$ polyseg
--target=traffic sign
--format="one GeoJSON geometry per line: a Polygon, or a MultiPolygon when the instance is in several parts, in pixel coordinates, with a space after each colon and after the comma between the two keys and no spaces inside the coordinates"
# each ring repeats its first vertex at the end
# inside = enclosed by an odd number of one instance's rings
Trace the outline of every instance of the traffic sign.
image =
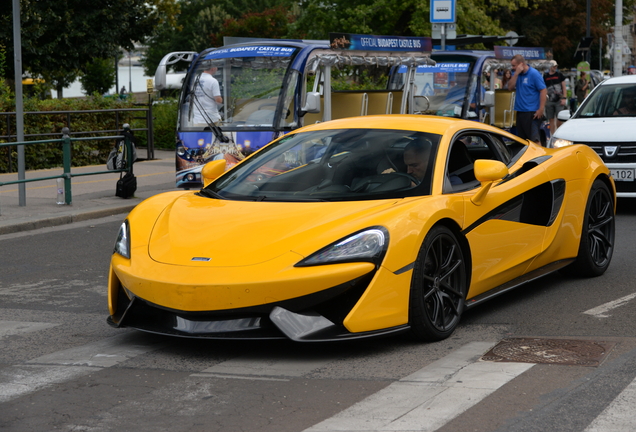
{"type": "Polygon", "coordinates": [[[431,0],[430,13],[430,23],[454,23],[456,20],[456,0],[431,0]]]}

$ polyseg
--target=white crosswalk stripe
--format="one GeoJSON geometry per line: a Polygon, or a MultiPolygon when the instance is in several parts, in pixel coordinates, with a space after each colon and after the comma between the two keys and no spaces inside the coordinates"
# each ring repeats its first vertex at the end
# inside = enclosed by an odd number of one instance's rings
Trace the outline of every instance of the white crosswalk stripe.
{"type": "Polygon", "coordinates": [[[7,321],[0,321],[0,339],[5,337],[22,333],[33,332],[57,326],[57,324],[36,322],[7,321]]]}
{"type": "MultiPolygon", "coordinates": [[[[92,343],[42,356],[28,361],[26,365],[10,367],[0,371],[0,402],[4,402],[54,384],[64,382],[94,372],[98,369],[110,367],[138,355],[161,348],[161,344],[144,343],[144,335],[137,332],[127,332],[120,335],[100,340],[92,343]]],[[[30,327],[22,326],[22,330],[29,331],[30,327]]]]}
{"type": "Polygon", "coordinates": [[[474,342],[406,377],[344,411],[306,430],[306,432],[341,431],[434,431],[480,401],[517,376],[531,368],[534,364],[520,363],[505,363],[479,362],[478,358],[490,349],[496,343],[474,342]]]}
{"type": "MultiPolygon", "coordinates": [[[[444,426],[520,375],[535,367],[530,363],[498,362],[480,361],[481,356],[494,346],[497,342],[471,342],[446,356],[407,376],[335,415],[305,430],[305,432],[353,432],[374,431],[378,432],[435,431],[444,426]]],[[[127,360],[166,347],[166,342],[156,343],[143,332],[130,331],[80,346],[55,352],[32,359],[22,364],[0,368],[0,404],[57,384],[65,383],[119,364],[127,360]]],[[[281,353],[251,355],[247,354],[224,361],[189,376],[198,378],[267,381],[289,381],[311,375],[339,358],[337,354],[316,355],[296,352],[292,355],[281,353]]],[[[636,379],[634,379],[583,432],[632,432],[636,430],[636,418],[633,414],[633,408],[636,404],[636,379]]],[[[0,339],[16,335],[48,329],[57,324],[38,322],[0,321],[0,339]]]]}

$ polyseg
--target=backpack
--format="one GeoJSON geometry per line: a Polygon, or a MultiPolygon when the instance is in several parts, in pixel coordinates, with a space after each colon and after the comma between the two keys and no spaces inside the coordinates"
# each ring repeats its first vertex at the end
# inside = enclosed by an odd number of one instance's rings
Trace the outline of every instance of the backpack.
{"type": "MultiPolygon", "coordinates": [[[[106,165],[108,170],[119,170],[126,169],[128,157],[124,140],[120,140],[120,141],[116,143],[114,147],[110,152],[107,161],[106,165]]],[[[137,158],[136,153],[135,143],[131,141],[132,160],[133,164],[137,158]]]]}

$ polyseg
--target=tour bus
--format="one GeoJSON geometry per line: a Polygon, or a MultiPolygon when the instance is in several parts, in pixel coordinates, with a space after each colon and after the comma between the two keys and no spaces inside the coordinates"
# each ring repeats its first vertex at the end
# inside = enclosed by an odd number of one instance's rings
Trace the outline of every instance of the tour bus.
{"type": "Polygon", "coordinates": [[[404,37],[346,34],[330,34],[330,41],[252,39],[205,50],[201,53],[189,52],[170,53],[161,60],[155,75],[155,89],[161,90],[167,87],[169,67],[178,62],[190,63],[180,95],[176,143],[176,185],[182,188],[201,188],[201,166],[210,160],[225,159],[228,168],[281,135],[304,125],[347,117],[380,114],[430,114],[472,119],[509,129],[514,126],[514,92],[494,91],[494,76],[491,85],[482,81],[484,71],[510,64],[508,60],[492,51],[442,51],[431,53],[431,39],[424,37],[404,37]],[[203,70],[215,67],[214,77],[218,82],[223,103],[219,106],[220,121],[205,114],[202,92],[197,92],[203,70]]]}
{"type": "MultiPolygon", "coordinates": [[[[414,91],[420,114],[426,114],[457,117],[486,123],[515,133],[515,93],[502,86],[498,73],[510,68],[510,59],[517,54],[523,55],[527,63],[542,73],[547,72],[549,67],[544,48],[504,47],[495,45],[494,50],[467,50],[433,51],[430,58],[436,62],[434,66],[424,65],[417,68],[414,80],[414,91]]],[[[402,87],[406,81],[406,69],[400,66],[390,75],[389,89],[397,89],[402,87]]],[[[544,146],[551,135],[546,121],[540,129],[541,142],[544,146]]]]}

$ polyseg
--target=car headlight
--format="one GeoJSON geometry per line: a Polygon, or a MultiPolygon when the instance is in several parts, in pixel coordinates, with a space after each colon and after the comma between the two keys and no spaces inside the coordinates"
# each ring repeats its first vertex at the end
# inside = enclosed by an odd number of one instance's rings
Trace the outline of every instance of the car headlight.
{"type": "Polygon", "coordinates": [[[299,262],[296,267],[310,266],[339,263],[367,261],[379,265],[384,257],[388,246],[389,236],[388,231],[383,227],[370,227],[331,244],[299,262]]]}
{"type": "Polygon", "coordinates": [[[118,232],[117,239],[115,243],[113,252],[118,254],[126,258],[130,259],[130,234],[129,223],[127,218],[121,225],[118,232]]]}
{"type": "Polygon", "coordinates": [[[551,143],[553,148],[560,148],[572,145],[574,144],[573,141],[562,139],[555,138],[551,143]]]}

